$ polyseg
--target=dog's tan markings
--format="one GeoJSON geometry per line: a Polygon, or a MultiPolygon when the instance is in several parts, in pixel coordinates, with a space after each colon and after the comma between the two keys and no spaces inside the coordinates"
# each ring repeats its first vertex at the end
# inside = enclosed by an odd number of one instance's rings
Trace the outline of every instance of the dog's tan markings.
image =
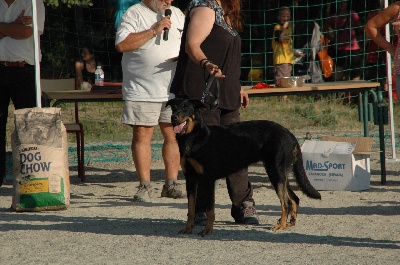
{"type": "Polygon", "coordinates": [[[190,134],[193,130],[195,126],[195,123],[193,122],[193,118],[189,117],[187,121],[186,121],[188,124],[187,128],[185,132],[185,134],[190,134]]]}
{"type": "Polygon", "coordinates": [[[204,237],[206,235],[212,234],[213,230],[213,226],[215,219],[215,208],[212,209],[207,211],[206,210],[207,220],[204,230],[203,230],[198,234],[204,237]]]}
{"type": "Polygon", "coordinates": [[[192,165],[196,172],[198,174],[202,175],[204,173],[204,169],[202,165],[196,160],[192,158],[187,158],[187,161],[192,165]]]}
{"type": "Polygon", "coordinates": [[[195,210],[195,194],[190,194],[188,200],[188,208],[187,221],[185,227],[181,230],[178,232],[181,234],[191,234],[194,226],[195,210]]]}
{"type": "Polygon", "coordinates": [[[289,196],[286,194],[285,189],[285,183],[279,183],[277,187],[277,194],[279,198],[281,205],[281,211],[282,209],[281,217],[278,221],[278,223],[271,229],[274,231],[280,230],[284,230],[286,229],[288,213],[288,208],[287,210],[288,205],[287,204],[289,196]]]}
{"type": "Polygon", "coordinates": [[[297,214],[298,206],[295,201],[292,200],[292,206],[290,214],[291,216],[290,221],[287,225],[288,227],[293,226],[295,226],[297,217],[297,214]]]}
{"type": "Polygon", "coordinates": [[[186,146],[185,151],[186,154],[190,154],[191,148],[190,146],[186,146]]]}

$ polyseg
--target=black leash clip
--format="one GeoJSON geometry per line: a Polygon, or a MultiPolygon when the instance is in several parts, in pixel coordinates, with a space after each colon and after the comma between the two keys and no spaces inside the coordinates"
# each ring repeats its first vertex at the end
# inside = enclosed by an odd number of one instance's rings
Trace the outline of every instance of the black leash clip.
{"type": "Polygon", "coordinates": [[[211,110],[215,110],[218,106],[218,98],[212,94],[212,93],[208,91],[204,91],[202,96],[201,101],[207,108],[211,110]]]}

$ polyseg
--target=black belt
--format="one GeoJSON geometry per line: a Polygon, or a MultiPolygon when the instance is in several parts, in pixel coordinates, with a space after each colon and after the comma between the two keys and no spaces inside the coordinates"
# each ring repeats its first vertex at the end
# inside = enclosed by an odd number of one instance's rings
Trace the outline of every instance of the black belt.
{"type": "Polygon", "coordinates": [[[8,67],[24,67],[27,63],[24,61],[10,62],[12,61],[0,61],[0,65],[2,65],[8,67]]]}

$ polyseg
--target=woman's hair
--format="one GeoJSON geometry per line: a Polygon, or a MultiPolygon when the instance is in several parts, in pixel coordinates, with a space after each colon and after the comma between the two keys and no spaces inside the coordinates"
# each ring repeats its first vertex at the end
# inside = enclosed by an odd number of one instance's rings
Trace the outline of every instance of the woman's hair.
{"type": "Polygon", "coordinates": [[[241,0],[225,0],[225,6],[224,13],[225,11],[224,17],[227,22],[228,17],[232,28],[238,31],[242,31],[242,25],[241,6],[241,0]]]}
{"type": "Polygon", "coordinates": [[[82,52],[84,49],[88,49],[87,50],[90,54],[94,54],[94,50],[92,46],[90,45],[84,45],[81,50],[82,52]]]}

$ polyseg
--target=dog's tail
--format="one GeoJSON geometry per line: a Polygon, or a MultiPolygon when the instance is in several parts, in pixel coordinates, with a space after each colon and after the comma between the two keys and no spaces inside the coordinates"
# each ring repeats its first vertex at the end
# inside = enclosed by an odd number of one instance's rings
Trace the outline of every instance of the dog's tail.
{"type": "Polygon", "coordinates": [[[295,147],[293,151],[294,163],[293,168],[296,181],[301,189],[308,197],[316,199],[321,199],[321,195],[320,194],[311,184],[307,176],[303,165],[303,161],[301,152],[300,147],[299,145],[295,146],[295,147]]]}

